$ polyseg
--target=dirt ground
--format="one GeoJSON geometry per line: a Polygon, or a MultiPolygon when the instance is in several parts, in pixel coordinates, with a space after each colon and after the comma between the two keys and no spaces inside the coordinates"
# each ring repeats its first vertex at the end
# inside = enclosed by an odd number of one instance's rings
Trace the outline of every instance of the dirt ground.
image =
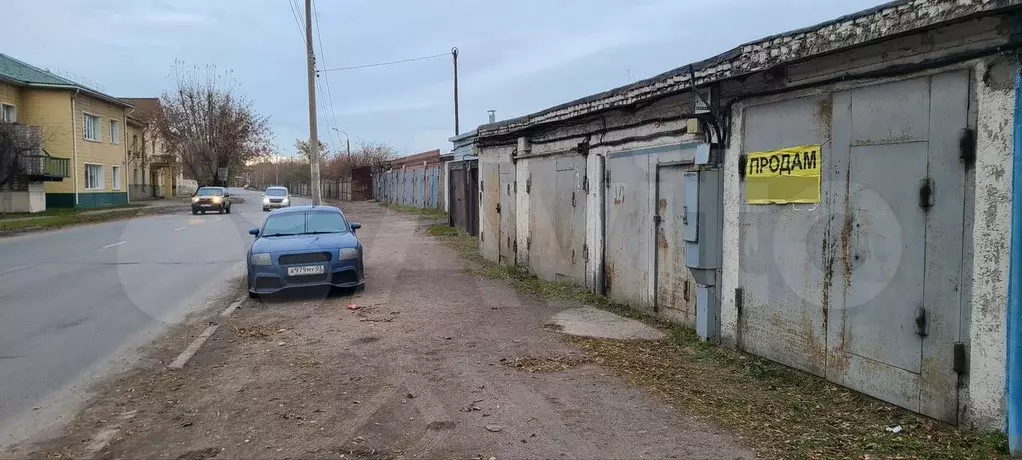
{"type": "Polygon", "coordinates": [[[367,288],[364,293],[326,296],[319,293],[246,302],[228,318],[217,316],[223,304],[154,342],[137,369],[98,385],[89,403],[59,437],[19,446],[8,454],[38,458],[162,458],[195,460],[213,458],[334,458],[357,459],[448,458],[753,458],[755,454],[732,435],[690,417],[592,362],[544,324],[559,311],[579,306],[570,302],[549,302],[516,293],[506,282],[472,276],[456,252],[424,233],[425,221],[366,203],[344,206],[350,219],[364,224],[359,236],[366,248],[367,288]],[[184,369],[170,371],[166,366],[211,322],[221,325],[184,369]]]}

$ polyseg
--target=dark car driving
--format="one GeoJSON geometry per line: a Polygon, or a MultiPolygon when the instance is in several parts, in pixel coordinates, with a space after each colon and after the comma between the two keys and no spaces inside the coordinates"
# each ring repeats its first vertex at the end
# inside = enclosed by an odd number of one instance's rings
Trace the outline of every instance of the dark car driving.
{"type": "Polygon", "coordinates": [[[231,212],[231,200],[229,192],[225,187],[200,187],[192,197],[191,210],[193,215],[201,213],[204,214],[208,211],[216,211],[221,214],[231,212]]]}
{"type": "Polygon", "coordinates": [[[297,206],[276,210],[270,213],[261,229],[257,228],[250,231],[256,238],[247,254],[247,274],[249,295],[253,297],[275,293],[288,288],[321,286],[360,289],[365,286],[362,247],[355,233],[361,226],[357,223],[349,223],[339,208],[328,206],[297,206]]]}

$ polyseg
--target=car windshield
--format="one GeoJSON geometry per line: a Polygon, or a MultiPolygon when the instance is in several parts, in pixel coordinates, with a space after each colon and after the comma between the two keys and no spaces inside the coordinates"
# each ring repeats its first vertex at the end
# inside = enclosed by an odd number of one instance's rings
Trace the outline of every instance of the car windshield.
{"type": "Polygon", "coordinates": [[[304,234],[347,233],[349,227],[342,214],[335,212],[322,212],[313,211],[309,212],[292,212],[280,214],[274,214],[266,219],[261,235],[265,237],[297,235],[304,234]]]}
{"type": "Polygon", "coordinates": [[[223,189],[213,188],[202,188],[197,191],[197,196],[223,196],[224,194],[223,189]]]}
{"type": "Polygon", "coordinates": [[[265,193],[268,196],[285,196],[288,194],[287,193],[286,189],[276,189],[270,188],[272,189],[267,189],[265,193]]]}

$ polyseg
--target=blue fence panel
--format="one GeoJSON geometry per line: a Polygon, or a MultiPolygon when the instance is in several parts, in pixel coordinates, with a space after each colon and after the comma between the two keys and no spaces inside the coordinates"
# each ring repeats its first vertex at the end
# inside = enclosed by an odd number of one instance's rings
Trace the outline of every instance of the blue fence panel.
{"type": "Polygon", "coordinates": [[[441,208],[440,198],[442,194],[440,187],[441,165],[424,168],[394,170],[378,173],[374,181],[374,197],[379,201],[398,204],[420,208],[441,208]]]}

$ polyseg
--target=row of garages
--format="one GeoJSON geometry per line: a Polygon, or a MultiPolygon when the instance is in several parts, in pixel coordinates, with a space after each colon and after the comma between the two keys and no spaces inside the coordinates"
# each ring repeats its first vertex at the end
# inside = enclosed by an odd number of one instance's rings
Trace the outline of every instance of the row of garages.
{"type": "Polygon", "coordinates": [[[722,55],[639,82],[522,117],[481,126],[471,142],[478,157],[478,233],[482,253],[490,260],[519,265],[547,280],[570,282],[695,329],[707,340],[767,358],[944,421],[1004,429],[1009,416],[1019,417],[1017,359],[1019,311],[1018,289],[1007,289],[1020,275],[1008,261],[1022,246],[1010,244],[1022,231],[1012,226],[1014,140],[1018,61],[1014,54],[1017,2],[936,0],[894,2],[817,26],[747,44],[722,55]]]}

